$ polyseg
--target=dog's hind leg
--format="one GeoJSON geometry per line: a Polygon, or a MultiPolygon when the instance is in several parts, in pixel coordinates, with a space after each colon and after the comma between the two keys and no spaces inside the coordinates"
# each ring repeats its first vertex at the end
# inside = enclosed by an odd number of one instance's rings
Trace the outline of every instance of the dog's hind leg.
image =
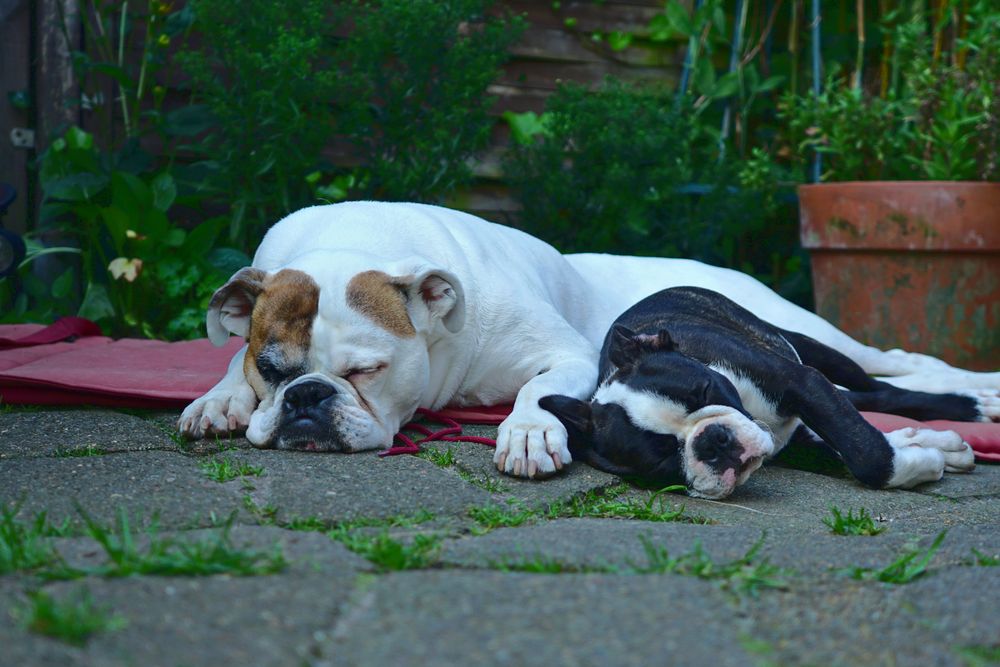
{"type": "Polygon", "coordinates": [[[805,425],[819,436],[836,452],[859,481],[874,488],[906,487],[940,478],[945,470],[966,471],[971,469],[973,462],[972,450],[956,433],[906,428],[886,436],[862,418],[845,394],[835,388],[819,370],[805,366],[796,366],[800,375],[794,379],[782,400],[779,412],[799,415],[805,425]]]}
{"type": "Polygon", "coordinates": [[[857,364],[841,353],[807,336],[794,332],[782,331],[783,335],[795,349],[804,364],[817,369],[832,382],[846,389],[845,395],[857,409],[895,414],[919,420],[943,419],[957,421],[1000,421],[1000,397],[997,393],[986,390],[939,394],[922,392],[903,389],[871,377],[857,364]]]}

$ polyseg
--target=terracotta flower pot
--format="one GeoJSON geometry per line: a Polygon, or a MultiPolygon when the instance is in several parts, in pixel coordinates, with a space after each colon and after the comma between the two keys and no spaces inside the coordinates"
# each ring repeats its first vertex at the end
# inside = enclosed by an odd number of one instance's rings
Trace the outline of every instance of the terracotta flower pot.
{"type": "Polygon", "coordinates": [[[927,182],[848,182],[800,186],[801,243],[810,251],[817,313],[863,342],[882,348],[899,348],[931,354],[961,367],[985,370],[1000,369],[1000,183],[931,181],[927,182]]]}

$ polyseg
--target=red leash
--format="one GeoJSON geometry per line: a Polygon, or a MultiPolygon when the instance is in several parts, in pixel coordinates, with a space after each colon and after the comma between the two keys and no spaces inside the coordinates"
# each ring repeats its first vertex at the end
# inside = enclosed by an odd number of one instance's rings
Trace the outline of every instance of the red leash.
{"type": "Polygon", "coordinates": [[[462,435],[462,428],[459,422],[442,414],[418,407],[417,413],[429,420],[446,424],[445,428],[434,431],[421,423],[411,422],[403,426],[401,430],[414,430],[426,436],[415,441],[401,432],[396,434],[394,439],[401,443],[377,454],[381,457],[405,454],[417,454],[420,450],[420,445],[430,441],[461,442],[471,442],[496,447],[495,440],[484,437],[462,435]]]}

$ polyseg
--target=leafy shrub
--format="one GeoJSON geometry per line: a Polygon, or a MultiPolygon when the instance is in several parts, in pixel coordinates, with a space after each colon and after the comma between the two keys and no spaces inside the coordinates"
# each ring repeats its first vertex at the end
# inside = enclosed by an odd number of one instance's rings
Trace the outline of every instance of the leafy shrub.
{"type": "Polygon", "coordinates": [[[177,55],[179,64],[190,74],[193,101],[204,105],[206,115],[202,120],[210,130],[197,147],[212,195],[231,207],[230,239],[248,248],[256,245],[260,233],[281,216],[312,201],[305,176],[319,167],[321,151],[335,130],[335,105],[338,73],[332,66],[332,23],[325,0],[278,3],[271,0],[191,0],[196,29],[200,36],[200,46],[177,55]]]}
{"type": "MultiPolygon", "coordinates": [[[[41,279],[24,270],[21,274],[27,290],[18,295],[4,319],[49,319],[72,312],[98,322],[111,336],[134,335],[175,339],[202,336],[205,307],[213,291],[233,269],[250,261],[241,253],[213,247],[225,220],[212,219],[190,230],[172,223],[167,215],[177,198],[177,187],[169,170],[138,169],[122,152],[109,153],[99,150],[92,135],[73,127],[39,157],[39,171],[43,192],[42,216],[77,247],[62,249],[79,255],[79,265],[66,267],[47,292],[41,279]]],[[[46,252],[41,245],[31,244],[33,258],[46,252]]]]}
{"type": "Polygon", "coordinates": [[[823,180],[1000,180],[1000,91],[995,84],[1000,78],[1000,42],[995,38],[1000,30],[1000,12],[990,0],[979,0],[939,15],[935,24],[922,9],[899,9],[888,16],[881,35],[885,45],[881,90],[873,91],[838,68],[829,74],[824,92],[798,97],[787,94],[782,101],[782,115],[788,121],[791,137],[802,149],[811,148],[825,155],[823,180]]]}
{"type": "Polygon", "coordinates": [[[486,147],[492,123],[487,113],[494,100],[484,93],[507,56],[507,49],[518,36],[523,22],[516,18],[487,18],[484,13],[490,3],[483,0],[360,0],[349,5],[357,24],[339,55],[344,67],[344,91],[340,99],[344,107],[344,130],[369,178],[357,194],[387,200],[436,201],[472,176],[465,162],[476,151],[486,147]]]}
{"type": "Polygon", "coordinates": [[[773,180],[762,178],[753,165],[719,160],[714,135],[703,127],[688,106],[675,104],[674,97],[612,81],[596,92],[575,85],[563,86],[549,99],[542,132],[532,142],[513,145],[505,167],[509,180],[522,206],[521,219],[525,230],[540,236],[566,252],[596,251],[643,255],[682,256],[753,272],[789,297],[802,301],[808,298],[808,280],[802,273],[802,259],[798,250],[794,213],[783,209],[773,190],[773,180]],[[747,190],[738,185],[768,182],[768,190],[747,190]]]}

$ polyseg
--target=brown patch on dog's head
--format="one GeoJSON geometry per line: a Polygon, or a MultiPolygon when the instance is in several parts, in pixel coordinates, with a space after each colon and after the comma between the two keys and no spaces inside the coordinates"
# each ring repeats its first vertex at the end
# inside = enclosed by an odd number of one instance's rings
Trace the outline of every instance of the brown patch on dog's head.
{"type": "Polygon", "coordinates": [[[353,277],[347,286],[346,299],[349,306],[372,320],[381,327],[400,337],[413,337],[416,333],[406,308],[406,298],[402,289],[404,284],[383,272],[373,270],[360,273],[353,277]]]}
{"type": "Polygon", "coordinates": [[[311,329],[318,310],[319,296],[319,287],[313,279],[304,272],[291,269],[285,269],[266,277],[263,283],[263,289],[257,299],[252,312],[247,354],[244,361],[244,372],[250,384],[261,397],[265,384],[257,365],[258,355],[268,346],[278,345],[286,369],[302,364],[305,360],[311,340],[311,329]]]}

